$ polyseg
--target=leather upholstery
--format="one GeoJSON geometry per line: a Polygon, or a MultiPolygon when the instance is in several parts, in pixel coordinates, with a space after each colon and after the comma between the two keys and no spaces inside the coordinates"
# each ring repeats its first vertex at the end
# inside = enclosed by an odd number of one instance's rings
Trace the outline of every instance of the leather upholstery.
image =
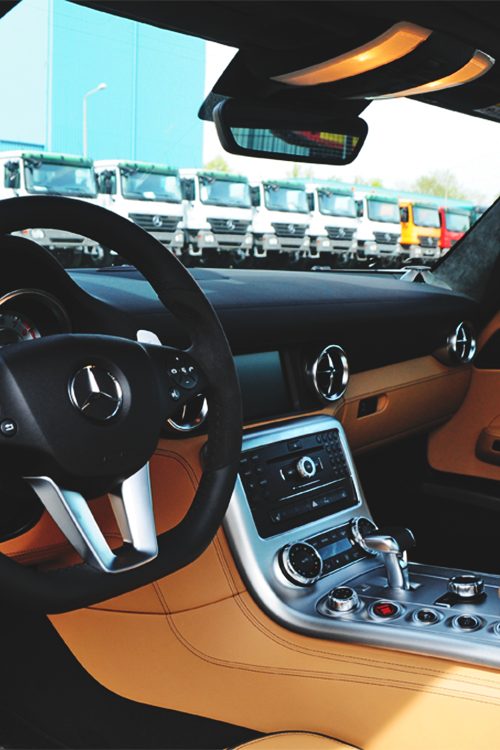
{"type": "Polygon", "coordinates": [[[337,740],[321,735],[303,732],[284,732],[277,734],[269,735],[244,743],[233,750],[339,750],[353,747],[337,740]]]}

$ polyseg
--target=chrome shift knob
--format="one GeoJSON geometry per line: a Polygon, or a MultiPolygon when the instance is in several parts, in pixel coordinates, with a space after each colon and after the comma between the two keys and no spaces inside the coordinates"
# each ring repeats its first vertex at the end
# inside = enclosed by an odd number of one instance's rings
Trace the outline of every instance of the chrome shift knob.
{"type": "Polygon", "coordinates": [[[409,590],[410,586],[408,576],[406,551],[415,545],[413,534],[408,529],[400,527],[387,527],[381,529],[377,529],[364,535],[363,545],[367,551],[382,553],[387,575],[389,588],[409,590]]]}

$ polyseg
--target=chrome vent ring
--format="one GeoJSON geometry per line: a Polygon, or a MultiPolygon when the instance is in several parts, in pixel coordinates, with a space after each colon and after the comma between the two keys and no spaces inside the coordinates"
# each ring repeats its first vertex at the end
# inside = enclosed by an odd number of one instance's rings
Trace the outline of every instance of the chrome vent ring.
{"type": "Polygon", "coordinates": [[[336,345],[328,345],[318,356],[307,369],[308,380],[314,391],[319,397],[322,402],[328,404],[338,400],[344,393],[347,387],[349,376],[349,371],[347,357],[343,349],[336,345]]]}
{"type": "Polygon", "coordinates": [[[476,349],[476,341],[474,328],[469,322],[465,321],[458,325],[456,329],[449,337],[448,344],[450,351],[450,357],[461,364],[469,363],[474,356],[476,349]]]}
{"type": "Polygon", "coordinates": [[[476,336],[474,327],[469,321],[463,321],[448,335],[446,340],[439,349],[433,352],[434,357],[447,366],[458,366],[468,364],[474,357],[476,350],[476,336]]]}

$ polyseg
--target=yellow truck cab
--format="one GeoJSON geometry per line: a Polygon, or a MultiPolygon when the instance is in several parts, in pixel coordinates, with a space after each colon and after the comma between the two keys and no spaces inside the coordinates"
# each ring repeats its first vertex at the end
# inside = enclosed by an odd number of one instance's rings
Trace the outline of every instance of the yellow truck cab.
{"type": "Polygon", "coordinates": [[[440,234],[440,217],[438,208],[430,203],[414,200],[399,200],[401,224],[401,243],[404,259],[423,261],[436,260],[440,255],[441,250],[439,246],[440,234]]]}

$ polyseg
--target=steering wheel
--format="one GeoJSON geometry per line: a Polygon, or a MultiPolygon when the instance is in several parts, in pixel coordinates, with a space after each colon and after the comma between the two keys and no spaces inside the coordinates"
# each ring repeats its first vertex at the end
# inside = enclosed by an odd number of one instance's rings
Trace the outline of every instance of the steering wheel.
{"type": "Polygon", "coordinates": [[[0,202],[0,232],[6,233],[39,226],[79,233],[119,252],[145,276],[166,308],[183,324],[193,345],[186,351],[105,335],[65,334],[32,340],[29,345],[6,347],[0,351],[0,400],[2,417],[13,424],[10,436],[1,436],[0,462],[29,482],[55,521],[84,560],[82,564],[45,572],[27,568],[0,554],[0,599],[12,605],[48,613],[66,612],[103,601],[155,581],[189,564],[207,548],[221,524],[233,490],[241,448],[242,423],[239,385],[230,348],[216,313],[193,277],[169,250],[135,224],[106,209],[76,199],[42,196],[13,198],[0,202]],[[174,528],[156,537],[147,462],[155,451],[163,423],[195,394],[203,390],[209,403],[208,440],[202,476],[192,504],[183,520],[174,528]],[[124,544],[112,553],[91,513],[86,500],[108,493],[124,544]]]}

